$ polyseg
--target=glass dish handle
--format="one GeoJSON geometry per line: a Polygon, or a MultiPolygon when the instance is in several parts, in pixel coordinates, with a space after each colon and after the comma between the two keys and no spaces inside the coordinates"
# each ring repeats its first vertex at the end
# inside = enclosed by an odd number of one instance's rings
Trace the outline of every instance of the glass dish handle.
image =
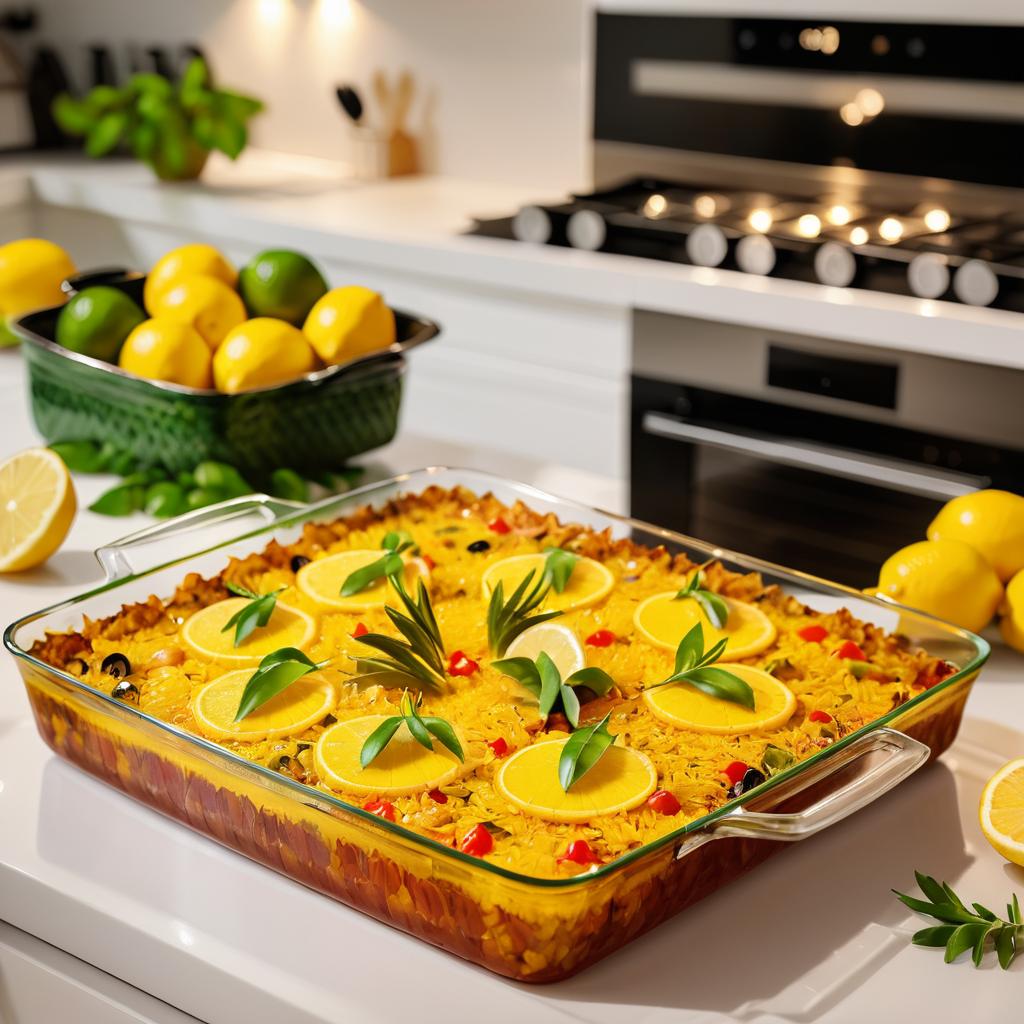
{"type": "Polygon", "coordinates": [[[109,582],[125,579],[142,571],[132,563],[129,553],[131,549],[156,543],[192,530],[230,523],[256,515],[269,524],[304,507],[302,503],[271,497],[265,494],[253,494],[227,500],[189,512],[163,522],[159,522],[96,549],[94,553],[109,582]]]}
{"type": "MultiPolygon", "coordinates": [[[[835,754],[781,782],[763,795],[753,797],[750,802],[717,819],[693,838],[699,842],[728,836],[793,841],[804,839],[838,822],[872,802],[911,774],[929,758],[930,750],[927,746],[896,730],[883,728],[872,731],[835,754]]],[[[691,840],[680,845],[677,856],[681,856],[696,844],[691,840]]]]}

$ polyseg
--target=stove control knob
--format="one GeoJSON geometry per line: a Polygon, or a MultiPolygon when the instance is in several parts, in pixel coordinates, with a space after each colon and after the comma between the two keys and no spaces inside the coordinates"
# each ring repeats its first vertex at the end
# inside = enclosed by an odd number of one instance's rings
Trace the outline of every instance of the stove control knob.
{"type": "Polygon", "coordinates": [[[725,259],[728,252],[728,243],[724,234],[720,228],[712,224],[700,224],[691,231],[686,240],[686,254],[693,264],[706,267],[718,267],[725,259]]]}
{"type": "Polygon", "coordinates": [[[537,206],[525,206],[517,212],[512,221],[512,231],[515,238],[520,241],[535,244],[545,244],[550,240],[552,232],[552,223],[550,215],[543,209],[537,206]]]}
{"type": "Polygon", "coordinates": [[[776,261],[776,251],[769,239],[760,234],[753,234],[742,237],[737,244],[735,255],[737,264],[741,270],[747,273],[765,276],[770,274],[774,268],[776,261]]]}
{"type": "Polygon", "coordinates": [[[914,257],[908,266],[907,273],[908,286],[914,295],[927,299],[937,299],[949,289],[950,275],[946,258],[939,253],[921,253],[914,257]]]}
{"type": "Polygon", "coordinates": [[[597,211],[584,209],[577,211],[570,216],[566,228],[568,240],[572,247],[590,251],[598,251],[604,244],[607,237],[607,226],[603,217],[597,211]]]}
{"type": "Polygon", "coordinates": [[[954,274],[953,289],[960,302],[977,306],[988,306],[995,300],[999,287],[998,277],[984,261],[972,259],[962,264],[954,274]]]}
{"type": "Polygon", "coordinates": [[[845,287],[851,284],[856,276],[857,262],[853,252],[836,242],[826,242],[815,252],[814,267],[816,275],[820,283],[836,287],[845,287]]]}

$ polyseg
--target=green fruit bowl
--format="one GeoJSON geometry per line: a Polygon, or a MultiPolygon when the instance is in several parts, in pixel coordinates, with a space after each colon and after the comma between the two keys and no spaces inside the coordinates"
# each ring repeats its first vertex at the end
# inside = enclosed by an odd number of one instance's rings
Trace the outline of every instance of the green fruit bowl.
{"type": "MultiPolygon", "coordinates": [[[[13,323],[27,361],[32,412],[37,429],[48,443],[69,440],[108,442],[132,454],[141,464],[161,464],[173,472],[189,470],[204,460],[222,461],[257,477],[285,464],[304,474],[340,468],[349,458],[388,443],[396,434],[407,351],[439,335],[440,327],[435,322],[395,310],[397,340],[391,347],[347,363],[320,369],[290,383],[234,394],[192,388],[136,377],[111,364],[70,351],[54,342],[59,306],[25,315],[13,323]]],[[[91,285],[104,284],[119,288],[141,305],[145,277],[120,270],[105,270],[70,278],[63,289],[69,294],[91,285]]]]}

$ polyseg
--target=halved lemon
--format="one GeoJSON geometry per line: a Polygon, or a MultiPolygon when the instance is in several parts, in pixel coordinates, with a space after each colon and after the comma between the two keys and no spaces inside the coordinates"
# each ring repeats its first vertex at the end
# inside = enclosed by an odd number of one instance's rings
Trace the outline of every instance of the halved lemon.
{"type": "Polygon", "coordinates": [[[998,853],[1014,864],[1024,866],[1024,757],[1010,762],[1001,768],[987,784],[983,792],[980,804],[980,825],[985,836],[998,853]]]}
{"type": "Polygon", "coordinates": [[[305,651],[316,638],[316,623],[312,616],[301,610],[287,606],[278,601],[266,626],[255,629],[238,647],[234,646],[235,628],[223,631],[229,619],[249,602],[246,598],[229,598],[204,608],[189,618],[181,628],[181,638],[186,647],[199,657],[234,666],[256,665],[266,655],[283,647],[295,647],[305,651]]]}
{"type": "Polygon", "coordinates": [[[77,507],[75,491],[65,464],[55,452],[44,448],[35,448],[21,452],[0,465],[0,572],[16,572],[41,564],[60,547],[70,529],[77,507]]]}
{"type": "Polygon", "coordinates": [[[630,810],[643,802],[656,789],[657,773],[648,757],[637,750],[616,744],[609,748],[595,765],[566,792],[560,784],[558,769],[559,758],[567,740],[549,740],[523,748],[506,761],[495,778],[495,786],[502,796],[526,813],[554,822],[581,823],[596,817],[630,810]]]}
{"type": "Polygon", "coordinates": [[[721,665],[725,670],[736,675],[751,686],[755,699],[755,709],[750,710],[737,703],[707,695],[685,683],[676,683],[644,691],[644,700],[654,715],[661,720],[677,728],[722,735],[736,735],[778,728],[787,722],[796,709],[797,701],[792,691],[765,671],[745,665],[721,665]]]}
{"type": "Polygon", "coordinates": [[[505,658],[525,657],[535,661],[541,652],[547,653],[558,669],[563,681],[586,665],[585,655],[575,632],[565,625],[555,622],[544,622],[525,630],[507,647],[505,658]]]}
{"type": "Polygon", "coordinates": [[[330,788],[359,794],[400,795],[433,789],[450,781],[459,774],[463,766],[453,754],[435,740],[433,750],[429,750],[416,741],[406,727],[402,726],[369,766],[363,768],[360,762],[360,753],[366,739],[385,720],[387,716],[371,715],[337,723],[322,734],[315,748],[315,762],[319,778],[330,788]]]}
{"type": "MultiPolygon", "coordinates": [[[[610,570],[601,563],[587,557],[579,557],[565,588],[560,594],[551,587],[543,603],[544,609],[566,611],[576,608],[588,607],[598,602],[610,592],[614,584],[614,577],[610,570]]],[[[487,599],[499,581],[503,584],[504,594],[507,599],[529,572],[534,571],[534,584],[544,571],[546,556],[542,553],[515,555],[499,561],[488,567],[482,577],[484,595],[487,599]]]]}
{"type": "MultiPolygon", "coordinates": [[[[388,553],[381,550],[355,549],[313,560],[301,568],[296,577],[296,584],[302,592],[323,607],[339,611],[360,612],[382,607],[390,599],[393,604],[398,600],[388,580],[381,578],[352,596],[341,596],[340,591],[345,581],[352,573],[369,565],[388,553]]],[[[405,565],[405,584],[412,594],[418,576],[429,582],[430,571],[425,561],[419,558],[410,558],[405,565]]]]}
{"type": "Polygon", "coordinates": [[[248,741],[299,734],[329,714],[336,707],[337,697],[333,685],[318,673],[313,672],[299,679],[238,722],[234,721],[244,689],[253,673],[251,669],[239,669],[219,676],[200,690],[192,701],[192,710],[198,729],[209,738],[248,741]]]}
{"type": "Polygon", "coordinates": [[[751,604],[723,597],[730,612],[724,629],[719,629],[712,625],[698,602],[692,599],[676,599],[675,592],[663,592],[649,597],[638,606],[634,614],[634,625],[647,641],[660,648],[675,651],[683,637],[699,622],[703,627],[706,648],[710,648],[723,637],[729,641],[720,661],[740,660],[758,654],[773,643],[777,634],[776,627],[760,609],[751,604]]]}

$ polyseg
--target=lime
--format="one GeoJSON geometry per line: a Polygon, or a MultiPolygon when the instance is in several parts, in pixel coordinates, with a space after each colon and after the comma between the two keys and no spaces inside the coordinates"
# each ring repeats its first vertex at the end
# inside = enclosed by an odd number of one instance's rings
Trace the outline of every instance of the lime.
{"type": "Polygon", "coordinates": [[[84,355],[110,362],[116,361],[122,345],[130,332],[147,318],[139,306],[120,290],[106,286],[96,286],[85,289],[70,300],[59,313],[56,329],[56,341],[66,348],[84,355]]]}
{"type": "Polygon", "coordinates": [[[313,306],[328,290],[322,274],[308,258],[297,252],[286,250],[267,250],[254,257],[239,273],[239,290],[252,317],[269,317],[284,320],[296,326],[302,325],[313,306]]]}

